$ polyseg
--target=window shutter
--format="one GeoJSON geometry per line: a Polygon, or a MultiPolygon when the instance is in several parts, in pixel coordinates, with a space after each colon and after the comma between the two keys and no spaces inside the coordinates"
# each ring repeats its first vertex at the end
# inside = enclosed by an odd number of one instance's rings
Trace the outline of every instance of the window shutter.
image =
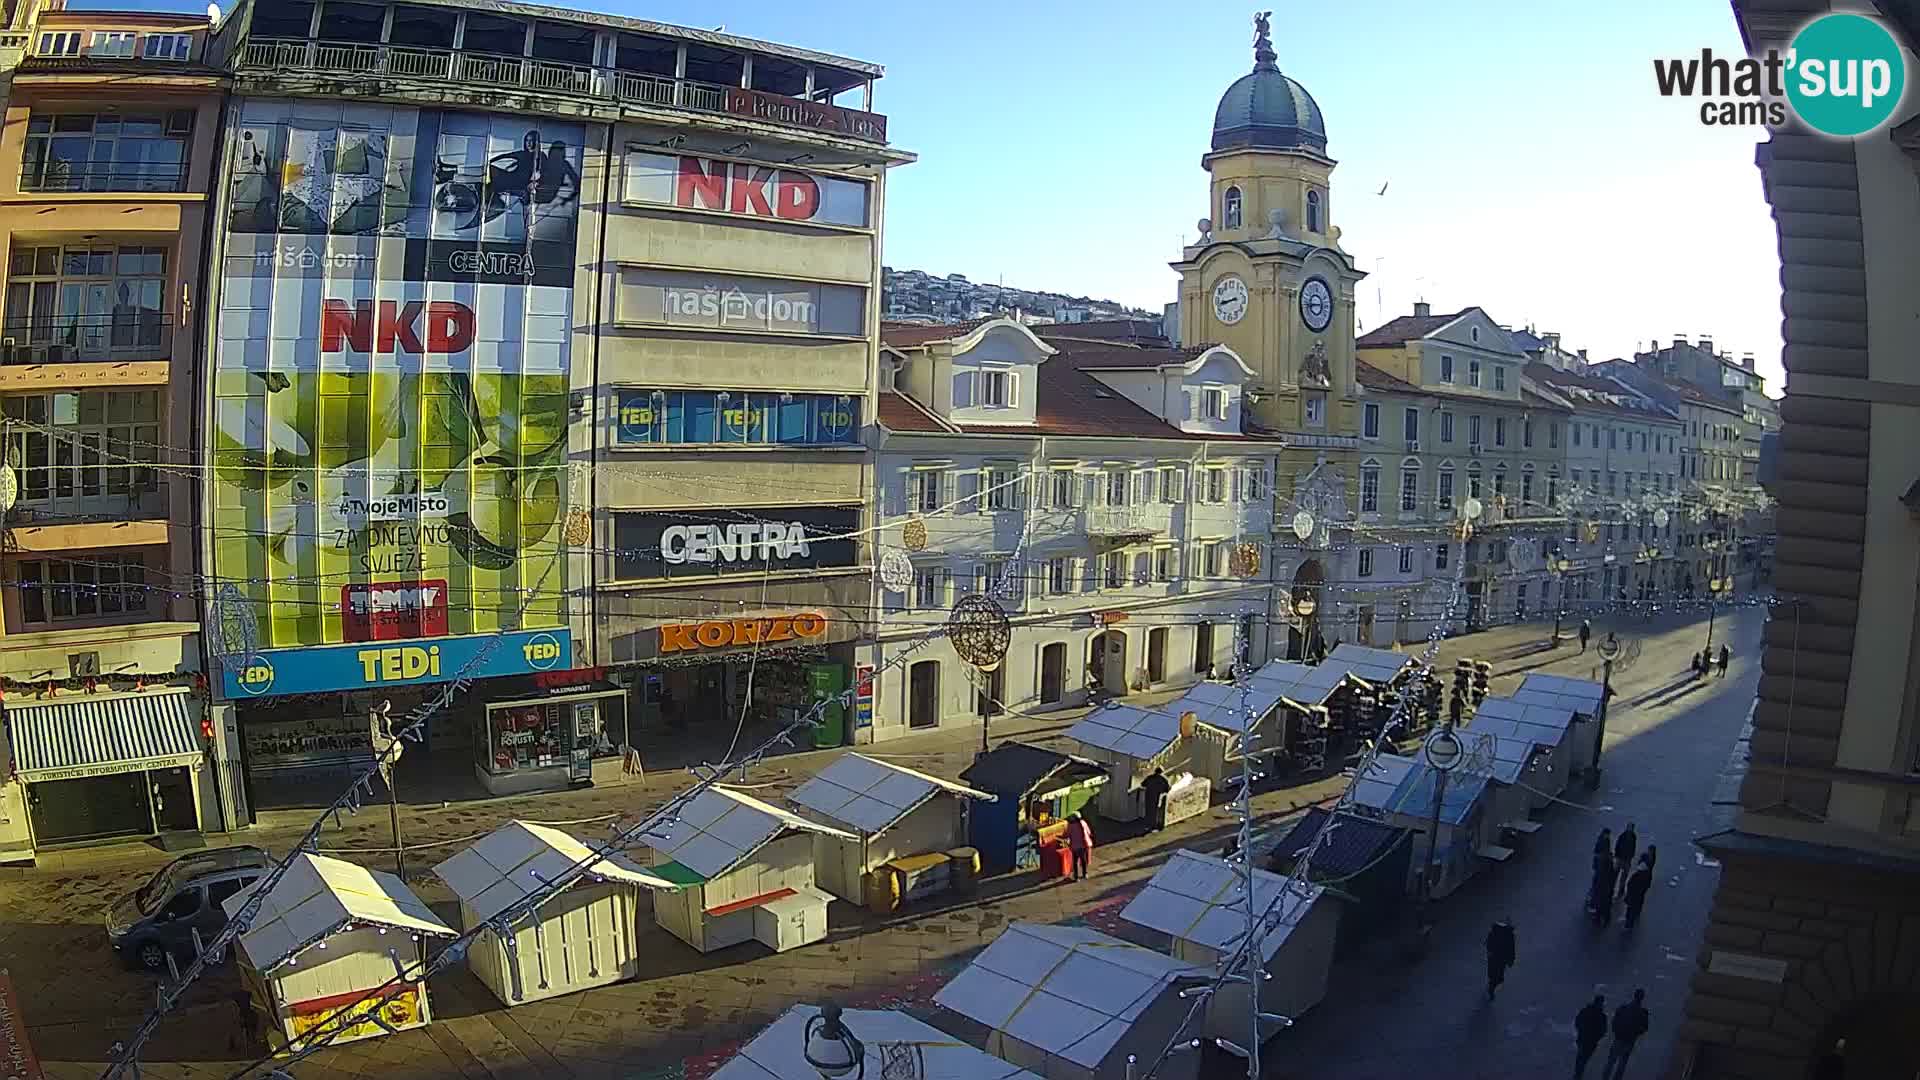
{"type": "Polygon", "coordinates": [[[1198,391],[1191,388],[1183,389],[1184,409],[1183,414],[1179,419],[1186,420],[1191,420],[1196,418],[1198,410],[1198,391]]]}
{"type": "Polygon", "coordinates": [[[1011,408],[1019,406],[1020,394],[1020,374],[1017,370],[1006,372],[1006,406],[1011,408]]]}
{"type": "Polygon", "coordinates": [[[953,377],[953,402],[952,407],[958,409],[971,407],[973,403],[973,372],[956,372],[953,377]]]}
{"type": "Polygon", "coordinates": [[[1183,468],[1176,468],[1173,472],[1173,494],[1172,501],[1176,503],[1182,503],[1186,501],[1187,495],[1187,471],[1183,468]]]}
{"type": "Polygon", "coordinates": [[[1231,471],[1231,478],[1232,485],[1231,500],[1237,502],[1241,500],[1242,482],[1242,470],[1236,468],[1231,471]]]}
{"type": "Polygon", "coordinates": [[[907,469],[898,470],[897,480],[886,490],[886,513],[892,516],[902,515],[909,509],[910,489],[912,482],[912,471],[907,469]]]}
{"type": "Polygon", "coordinates": [[[979,472],[969,470],[958,474],[958,489],[956,497],[960,504],[955,507],[956,512],[969,512],[977,508],[981,476],[979,472]]]}

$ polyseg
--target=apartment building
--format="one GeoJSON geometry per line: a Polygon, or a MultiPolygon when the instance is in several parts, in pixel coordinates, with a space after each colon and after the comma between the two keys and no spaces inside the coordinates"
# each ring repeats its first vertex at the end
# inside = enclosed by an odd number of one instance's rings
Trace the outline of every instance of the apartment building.
{"type": "Polygon", "coordinates": [[[872,720],[861,741],[880,741],[916,730],[981,723],[1004,712],[1032,713],[1085,703],[1089,697],[1180,686],[1226,672],[1237,655],[1264,661],[1275,600],[1268,545],[1273,526],[1272,480],[1281,442],[1246,430],[1247,393],[1256,375],[1234,351],[1223,346],[1195,350],[1038,336],[1019,322],[1003,318],[959,326],[882,328],[887,389],[880,394],[875,497],[881,518],[876,641],[868,664],[880,672],[861,708],[872,720]],[[1011,616],[1005,662],[985,673],[966,663],[939,632],[955,602],[971,593],[993,597],[1011,616]]]}
{"type": "Polygon", "coordinates": [[[425,745],[405,755],[398,784],[462,797],[621,782],[636,730],[751,720],[737,668],[758,660],[754,707],[766,712],[808,703],[812,665],[846,667],[868,598],[860,529],[868,485],[858,443],[870,413],[884,168],[901,161],[871,100],[879,66],[787,46],[629,18],[521,4],[275,0],[236,5],[209,46],[233,82],[213,250],[218,324],[202,391],[212,463],[205,558],[226,589],[212,607],[223,670],[216,685],[226,752],[243,765],[253,804],[305,798],[369,753],[372,711],[404,717],[463,676],[474,689],[433,716],[425,745]]]}
{"type": "MultiPolygon", "coordinates": [[[[1362,531],[1375,522],[1406,528],[1417,522],[1442,534],[1427,558],[1395,551],[1397,573],[1439,576],[1438,608],[1427,608],[1426,623],[1443,616],[1453,577],[1464,572],[1466,596],[1455,612],[1456,625],[1464,629],[1531,617],[1549,608],[1553,579],[1547,552],[1565,525],[1558,503],[1564,476],[1563,436],[1571,409],[1523,383],[1527,358],[1507,332],[1478,307],[1439,315],[1420,302],[1412,315],[1397,317],[1356,340],[1361,387],[1358,519],[1362,531]],[[1471,539],[1456,544],[1444,535],[1468,520],[1469,499],[1480,510],[1471,539]],[[1400,440],[1372,451],[1384,430],[1400,440]],[[1382,498],[1379,479],[1389,475],[1394,486],[1382,498]],[[1463,569],[1452,569],[1455,554],[1466,560],[1463,569]]],[[[1342,581],[1362,582],[1378,566],[1363,533],[1342,564],[1342,581]]],[[[1395,640],[1420,640],[1427,634],[1418,616],[1402,624],[1396,612],[1395,640]]]]}
{"type": "MultiPolygon", "coordinates": [[[[1910,99],[1885,128],[1846,142],[1793,127],[1771,132],[1755,155],[1779,234],[1790,390],[1779,406],[1777,603],[1769,614],[1749,759],[1733,828],[1697,842],[1721,866],[1719,887],[1697,960],[1674,1074],[1705,1080],[1754,1080],[1811,1075],[1815,1062],[1837,1053],[1845,1076],[1910,1076],[1920,1069],[1920,1038],[1912,1021],[1920,968],[1914,899],[1920,888],[1920,630],[1920,537],[1913,508],[1920,435],[1913,356],[1920,343],[1912,302],[1920,283],[1920,115],[1910,99]],[[1866,243],[1835,243],[1838,236],[1865,237],[1866,243]]],[[[1734,3],[1749,56],[1785,49],[1806,21],[1828,12],[1823,3],[1734,3]]],[[[1880,4],[1879,13],[1897,32],[1911,70],[1920,23],[1910,5],[1880,4]]]]}
{"type": "Polygon", "coordinates": [[[210,766],[196,681],[202,668],[195,581],[193,385],[198,335],[208,324],[202,276],[225,75],[207,63],[208,20],[147,12],[66,9],[60,0],[9,3],[0,36],[0,75],[6,86],[6,123],[0,139],[0,232],[6,271],[0,333],[0,436],[10,477],[0,564],[0,663],[7,735],[0,756],[0,860],[31,858],[35,849],[112,838],[175,837],[223,827],[220,791],[233,780],[210,766]]]}

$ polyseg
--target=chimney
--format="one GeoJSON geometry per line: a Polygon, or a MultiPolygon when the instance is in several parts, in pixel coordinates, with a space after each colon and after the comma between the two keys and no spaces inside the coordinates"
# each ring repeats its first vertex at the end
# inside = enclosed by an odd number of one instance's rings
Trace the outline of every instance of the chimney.
{"type": "Polygon", "coordinates": [[[1560,333],[1556,332],[1550,332],[1542,335],[1544,340],[1550,349],[1558,350],[1560,345],[1561,337],[1560,333]]]}
{"type": "Polygon", "coordinates": [[[1700,350],[1710,355],[1714,355],[1713,343],[1711,337],[1703,335],[1698,338],[1697,346],[1700,350]]]}
{"type": "Polygon", "coordinates": [[[1414,305],[1414,315],[1417,317],[1429,317],[1431,314],[1431,307],[1429,303],[1424,301],[1416,301],[1414,305]]]}
{"type": "Polygon", "coordinates": [[[1676,335],[1673,340],[1673,345],[1676,349],[1688,345],[1687,338],[1683,335],[1676,335]]]}
{"type": "Polygon", "coordinates": [[[1740,362],[1742,367],[1749,372],[1755,371],[1755,358],[1753,352],[1746,352],[1741,355],[1740,362]]]}
{"type": "Polygon", "coordinates": [[[1583,365],[1588,362],[1588,350],[1585,348],[1581,348],[1576,352],[1583,365]]]}

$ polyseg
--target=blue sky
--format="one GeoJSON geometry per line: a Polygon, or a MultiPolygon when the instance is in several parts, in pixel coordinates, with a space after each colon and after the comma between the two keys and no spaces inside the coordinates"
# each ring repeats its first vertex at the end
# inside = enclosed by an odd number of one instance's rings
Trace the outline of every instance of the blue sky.
{"type": "MultiPolygon", "coordinates": [[[[1760,129],[1703,127],[1692,104],[1657,96],[1652,58],[1741,51],[1727,0],[1620,0],[1600,5],[1559,0],[1474,0],[1466,4],[1373,0],[1275,7],[1274,38],[1281,68],[1304,84],[1325,112],[1336,169],[1330,209],[1344,246],[1367,272],[1355,311],[1364,330],[1426,298],[1440,311],[1477,303],[1503,323],[1556,330],[1597,359],[1627,354],[1655,338],[1709,334],[1721,348],[1754,352],[1773,392],[1780,391],[1778,260],[1753,154],[1760,129]]],[[[974,0],[961,4],[712,3],[707,0],[584,0],[587,7],[810,47],[885,64],[875,108],[888,115],[892,140],[921,159],[893,174],[884,257],[892,265],[1120,300],[1156,309],[1173,297],[1177,279],[1167,267],[1208,209],[1206,176],[1199,166],[1220,92],[1251,67],[1251,6],[1207,0],[1186,3],[974,0]]]]}

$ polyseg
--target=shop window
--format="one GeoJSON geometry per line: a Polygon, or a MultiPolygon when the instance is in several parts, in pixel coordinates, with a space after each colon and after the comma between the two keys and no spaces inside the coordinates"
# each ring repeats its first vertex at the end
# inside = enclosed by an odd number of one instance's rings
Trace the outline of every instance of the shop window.
{"type": "Polygon", "coordinates": [[[623,446],[670,445],[761,446],[858,446],[860,429],[859,400],[849,395],[730,391],[666,391],[637,389],[617,391],[616,442],[623,446]]]}
{"type": "Polygon", "coordinates": [[[87,557],[28,560],[17,563],[17,578],[22,608],[22,621],[29,624],[145,613],[149,610],[147,570],[140,554],[113,554],[87,557]]]}
{"type": "Polygon", "coordinates": [[[171,317],[163,308],[167,275],[168,249],[153,245],[21,246],[14,247],[9,257],[4,322],[6,337],[12,338],[11,355],[0,358],[9,363],[105,362],[157,358],[171,351],[171,317]]]}
{"type": "Polygon", "coordinates": [[[486,717],[487,737],[481,748],[483,769],[493,775],[508,775],[529,770],[568,766],[573,743],[570,710],[566,703],[539,703],[490,708],[486,717]]]}

